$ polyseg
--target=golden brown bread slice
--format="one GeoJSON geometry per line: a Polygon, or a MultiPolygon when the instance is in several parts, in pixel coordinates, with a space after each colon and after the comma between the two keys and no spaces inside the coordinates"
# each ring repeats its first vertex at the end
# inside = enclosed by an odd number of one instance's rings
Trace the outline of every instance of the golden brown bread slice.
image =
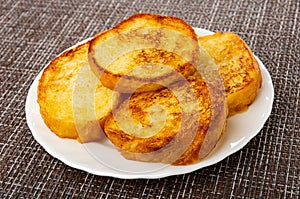
{"type": "Polygon", "coordinates": [[[237,35],[229,32],[225,33],[216,32],[215,34],[207,36],[203,36],[198,38],[199,43],[212,58],[218,66],[219,70],[224,82],[225,89],[227,96],[227,101],[229,112],[229,117],[237,113],[247,110],[248,106],[252,104],[255,99],[257,95],[262,82],[262,78],[259,66],[256,60],[247,44],[237,35]]]}
{"type": "Polygon", "coordinates": [[[102,83],[107,87],[122,93],[131,93],[136,90],[136,92],[152,91],[163,87],[160,84],[168,85],[176,81],[175,77],[178,72],[187,77],[195,72],[194,63],[195,55],[199,54],[199,49],[197,41],[197,36],[192,27],[181,19],[169,16],[163,16],[152,14],[136,14],[121,22],[111,29],[95,36],[91,43],[89,51],[89,63],[99,75],[102,83]],[[117,82],[122,78],[122,83],[117,85],[117,82]],[[139,88],[143,83],[148,85],[139,88]]]}
{"type": "Polygon", "coordinates": [[[158,91],[135,93],[108,116],[104,126],[105,133],[112,143],[120,149],[123,156],[128,159],[150,162],[158,162],[169,163],[175,165],[183,165],[195,163],[206,156],[214,147],[221,136],[225,126],[227,114],[227,106],[221,91],[216,86],[209,85],[199,78],[192,76],[188,78],[189,87],[179,81],[171,90],[164,88],[158,91]]]}
{"type": "MultiPolygon", "coordinates": [[[[83,121],[88,123],[95,119],[103,125],[105,118],[111,110],[111,95],[112,91],[103,86],[95,76],[89,66],[87,57],[88,53],[89,41],[72,49],[68,50],[57,57],[46,67],[39,82],[38,89],[38,101],[40,108],[40,112],[45,123],[54,133],[60,137],[77,139],[81,142],[91,141],[99,138],[99,132],[90,132],[91,130],[85,129],[80,134],[76,133],[78,128],[82,128],[84,124],[76,124],[75,121],[83,123],[83,121]],[[95,108],[95,112],[91,111],[87,113],[90,107],[85,107],[88,100],[89,99],[81,98],[80,94],[88,94],[89,90],[93,89],[93,79],[95,84],[92,96],[95,96],[95,108]],[[74,114],[76,111],[80,112],[79,119],[76,119],[74,114]],[[77,99],[74,93],[78,95],[77,99]]],[[[91,128],[86,126],[83,128],[91,128]]]]}

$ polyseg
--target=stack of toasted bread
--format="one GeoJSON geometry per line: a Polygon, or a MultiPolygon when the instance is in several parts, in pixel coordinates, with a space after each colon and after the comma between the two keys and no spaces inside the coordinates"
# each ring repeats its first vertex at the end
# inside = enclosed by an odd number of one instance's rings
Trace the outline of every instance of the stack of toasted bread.
{"type": "Polygon", "coordinates": [[[246,110],[255,99],[261,84],[262,79],[259,67],[249,47],[240,37],[232,33],[218,33],[208,36],[198,37],[191,26],[182,20],[174,17],[151,14],[136,14],[123,21],[110,30],[100,33],[85,43],[66,51],[54,59],[45,69],[40,80],[38,88],[38,100],[41,114],[47,126],[60,137],[77,139],[81,142],[97,141],[102,138],[101,129],[103,129],[106,137],[118,148],[123,156],[127,159],[150,162],[161,162],[176,165],[185,165],[197,162],[209,154],[224,132],[227,117],[246,110]],[[205,53],[210,64],[216,68],[222,83],[221,86],[205,77],[200,71],[206,70],[200,63],[205,53]]]}

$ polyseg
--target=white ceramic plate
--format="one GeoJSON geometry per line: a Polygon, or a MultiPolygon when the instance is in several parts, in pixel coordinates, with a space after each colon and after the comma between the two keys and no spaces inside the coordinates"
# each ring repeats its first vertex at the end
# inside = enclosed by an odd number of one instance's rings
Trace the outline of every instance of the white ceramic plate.
{"type": "MultiPolygon", "coordinates": [[[[226,131],[213,151],[207,157],[197,164],[186,166],[174,166],[155,163],[147,163],[125,160],[113,145],[109,141],[99,144],[93,144],[88,147],[93,148],[101,149],[101,160],[94,158],[88,151],[84,145],[79,143],[75,140],[67,139],[61,139],[51,132],[44,123],[39,111],[39,106],[37,102],[37,86],[42,73],[42,70],[32,84],[29,90],[26,102],[26,117],[28,125],[34,137],[44,148],[49,154],[70,166],[96,175],[105,176],[109,176],[126,179],[145,178],[152,179],[181,174],[188,173],[207,166],[212,165],[220,161],[244,147],[253,137],[259,133],[271,112],[274,95],[274,89],[270,75],[265,67],[259,58],[255,57],[257,60],[261,69],[263,79],[263,83],[258,96],[253,104],[249,107],[248,111],[234,116],[228,119],[226,131]]],[[[194,28],[199,36],[213,34],[210,31],[198,28],[194,28]]]]}

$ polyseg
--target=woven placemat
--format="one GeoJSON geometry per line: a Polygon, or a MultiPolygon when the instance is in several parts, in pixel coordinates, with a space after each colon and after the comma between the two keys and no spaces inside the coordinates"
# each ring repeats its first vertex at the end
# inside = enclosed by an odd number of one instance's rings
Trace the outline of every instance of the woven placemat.
{"type": "Polygon", "coordinates": [[[0,198],[93,198],[97,197],[110,198],[224,198],[299,198],[300,176],[300,127],[300,80],[300,47],[299,34],[300,2],[296,0],[280,1],[264,0],[226,1],[210,0],[188,3],[182,0],[138,1],[93,1],[75,0],[66,2],[59,0],[46,1],[36,0],[22,1],[0,0],[0,88],[1,92],[0,133],[0,198]],[[272,113],[259,134],[241,150],[217,164],[193,172],[188,174],[153,180],[125,180],[108,177],[96,176],[70,167],[49,155],[34,139],[26,123],[25,112],[25,101],[29,87],[40,70],[52,59],[63,50],[82,40],[111,27],[125,18],[137,12],[148,12],[176,16],[185,20],[193,26],[215,31],[231,31],[240,35],[260,58],[271,74],[275,90],[275,97],[272,113]]]}

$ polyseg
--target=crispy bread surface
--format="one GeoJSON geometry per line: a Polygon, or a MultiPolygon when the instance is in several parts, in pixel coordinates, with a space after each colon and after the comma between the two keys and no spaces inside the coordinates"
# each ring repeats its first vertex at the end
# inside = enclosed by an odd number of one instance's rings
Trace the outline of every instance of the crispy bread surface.
{"type": "MultiPolygon", "coordinates": [[[[89,42],[88,42],[69,50],[68,50],[57,57],[46,67],[39,82],[38,89],[38,101],[40,108],[40,112],[45,123],[54,133],[60,137],[77,139],[81,142],[92,141],[95,137],[96,132],[85,136],[86,132],[82,132],[79,137],[76,129],[73,105],[74,91],[76,84],[80,80],[81,86],[86,89],[93,76],[93,74],[89,66],[87,57],[88,53],[89,42]]],[[[94,94],[95,98],[95,116],[99,123],[103,125],[105,117],[108,115],[111,110],[111,95],[112,91],[103,86],[97,77],[98,87],[96,83],[96,90],[94,94]]],[[[78,99],[77,101],[84,105],[83,99],[78,99]]],[[[85,121],[90,120],[87,118],[83,118],[85,121]]],[[[83,113],[86,110],[82,110],[83,113]]]]}
{"type": "Polygon", "coordinates": [[[188,81],[195,95],[196,101],[191,100],[192,98],[188,94],[187,87],[178,85],[179,94],[174,95],[172,91],[166,88],[156,91],[140,93],[136,93],[120,105],[117,110],[113,111],[114,114],[109,115],[105,123],[104,128],[105,133],[112,143],[120,149],[123,156],[128,159],[150,162],[158,162],[169,163],[175,165],[185,165],[195,163],[206,156],[214,147],[221,136],[225,126],[227,114],[227,107],[225,102],[221,100],[220,93],[217,88],[212,86],[209,90],[207,84],[202,80],[191,76],[188,81]],[[210,97],[210,89],[214,89],[215,96],[210,97]],[[180,103],[178,97],[182,100],[180,103]],[[143,131],[144,127],[147,130],[143,131]]]}
{"type": "Polygon", "coordinates": [[[199,43],[212,58],[217,65],[224,82],[225,89],[227,96],[227,101],[229,112],[229,116],[235,115],[237,113],[241,112],[246,111],[248,107],[252,104],[255,99],[257,95],[262,82],[262,78],[259,66],[256,60],[247,44],[237,35],[231,32],[223,33],[218,32],[214,34],[207,36],[203,36],[198,38],[199,43]]]}
{"type": "Polygon", "coordinates": [[[186,77],[194,73],[195,69],[193,65],[193,60],[199,51],[197,41],[197,36],[192,27],[181,19],[169,16],[163,16],[152,14],[136,14],[123,21],[111,29],[95,36],[91,43],[89,50],[89,61],[91,66],[97,71],[104,86],[118,91],[124,93],[140,92],[158,90],[164,85],[166,86],[176,81],[174,74],[179,72],[186,77]],[[117,85],[117,82],[122,78],[122,83],[117,85]],[[142,84],[149,84],[143,87],[142,84]]]}

